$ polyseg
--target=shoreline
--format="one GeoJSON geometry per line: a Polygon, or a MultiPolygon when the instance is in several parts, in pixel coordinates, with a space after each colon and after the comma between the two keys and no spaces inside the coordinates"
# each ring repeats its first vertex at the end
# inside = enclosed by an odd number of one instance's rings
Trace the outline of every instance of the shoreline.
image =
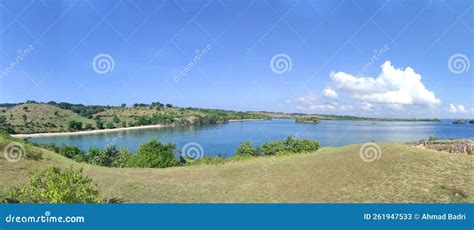
{"type": "Polygon", "coordinates": [[[273,120],[271,119],[231,119],[227,121],[230,122],[238,122],[253,121],[268,120],[273,120]]]}
{"type": "MultiPolygon", "coordinates": [[[[86,130],[81,131],[67,132],[51,132],[41,133],[19,134],[9,134],[10,136],[18,138],[28,138],[43,137],[66,136],[87,135],[92,134],[96,134],[113,132],[117,132],[131,130],[147,129],[160,128],[179,126],[180,125],[172,124],[167,125],[165,124],[159,124],[155,125],[149,125],[141,126],[127,127],[108,129],[86,130]]],[[[236,122],[257,121],[267,120],[269,119],[231,119],[227,122],[236,122]]],[[[279,119],[292,119],[290,118],[273,118],[269,120],[279,119]]],[[[384,121],[372,121],[375,122],[386,122],[384,121]]],[[[369,121],[368,119],[363,121],[369,121]]],[[[224,124],[226,123],[221,123],[224,124]]]]}
{"type": "MultiPolygon", "coordinates": [[[[130,127],[126,127],[109,129],[87,130],[71,132],[51,132],[43,133],[21,134],[10,134],[10,136],[18,138],[26,138],[43,137],[66,136],[84,135],[95,134],[103,133],[116,132],[131,130],[147,129],[160,128],[179,126],[174,124],[168,125],[163,124],[159,124],[157,125],[150,125],[130,127]]],[[[265,120],[263,119],[233,119],[235,120],[230,120],[227,122],[240,122],[260,120],[265,120]]]]}
{"type": "Polygon", "coordinates": [[[89,130],[80,131],[72,132],[56,132],[44,133],[22,134],[10,134],[10,136],[20,138],[42,137],[63,136],[83,135],[94,134],[113,132],[117,132],[130,130],[145,129],[160,128],[176,126],[177,125],[168,125],[161,124],[157,125],[148,125],[144,126],[126,127],[109,129],[89,130]]]}

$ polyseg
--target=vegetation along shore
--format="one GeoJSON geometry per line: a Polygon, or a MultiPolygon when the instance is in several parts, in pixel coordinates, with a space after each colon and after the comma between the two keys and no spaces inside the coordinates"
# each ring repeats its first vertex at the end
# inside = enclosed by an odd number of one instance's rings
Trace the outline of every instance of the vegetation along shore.
{"type": "Polygon", "coordinates": [[[188,125],[219,124],[231,121],[238,121],[268,119],[279,118],[294,119],[299,123],[317,123],[321,120],[353,120],[376,121],[440,121],[436,119],[410,119],[376,118],[348,116],[290,113],[256,112],[243,112],[213,109],[191,108],[183,108],[157,102],[149,104],[138,103],[130,106],[123,104],[119,106],[86,105],[63,102],[58,103],[53,101],[46,103],[31,101],[23,103],[8,103],[0,104],[0,129],[10,134],[39,134],[37,135],[18,135],[18,137],[49,136],[61,134],[59,135],[87,134],[101,132],[114,129],[121,130],[144,128],[153,128],[176,125],[188,125]]]}

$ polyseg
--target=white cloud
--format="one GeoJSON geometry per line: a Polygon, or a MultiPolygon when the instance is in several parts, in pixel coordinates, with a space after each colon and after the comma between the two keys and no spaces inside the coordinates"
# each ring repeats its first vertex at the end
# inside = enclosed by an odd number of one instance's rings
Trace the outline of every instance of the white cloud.
{"type": "Polygon", "coordinates": [[[463,105],[459,105],[451,104],[450,103],[448,111],[454,113],[464,113],[468,112],[463,105]]]}
{"type": "Polygon", "coordinates": [[[362,102],[361,105],[361,109],[367,111],[373,110],[371,109],[373,108],[372,104],[366,102],[362,102]]]}
{"type": "Polygon", "coordinates": [[[352,106],[348,105],[341,105],[335,101],[327,103],[322,104],[318,103],[318,98],[317,96],[314,92],[310,91],[305,95],[297,98],[296,100],[297,104],[296,108],[303,110],[311,110],[328,111],[326,110],[338,111],[336,110],[344,111],[352,109],[352,106]]]}
{"type": "Polygon", "coordinates": [[[316,103],[317,98],[316,94],[311,91],[310,90],[307,94],[307,95],[300,97],[297,98],[297,102],[302,105],[306,105],[307,106],[312,105],[316,103]]]}
{"type": "MultiPolygon", "coordinates": [[[[393,108],[400,108],[403,106],[433,106],[439,104],[440,100],[436,98],[435,94],[427,89],[421,81],[421,75],[417,74],[412,68],[408,67],[404,69],[397,69],[393,67],[390,61],[386,61],[381,67],[382,71],[377,78],[369,77],[357,77],[344,72],[331,73],[331,78],[339,90],[346,93],[356,100],[366,103],[375,103],[384,104],[393,108]]],[[[363,108],[369,109],[373,107],[365,104],[363,108]]]]}
{"type": "Polygon", "coordinates": [[[322,96],[332,99],[337,99],[338,95],[337,92],[332,89],[328,88],[327,88],[323,90],[322,95],[322,96]]]}

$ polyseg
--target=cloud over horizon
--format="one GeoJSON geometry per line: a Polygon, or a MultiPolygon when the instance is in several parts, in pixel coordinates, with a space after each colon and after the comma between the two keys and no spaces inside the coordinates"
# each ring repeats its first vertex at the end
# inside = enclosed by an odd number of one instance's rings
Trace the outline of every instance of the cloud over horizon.
{"type": "Polygon", "coordinates": [[[441,102],[432,91],[428,90],[422,82],[422,78],[420,74],[416,73],[410,66],[403,69],[395,68],[390,61],[386,61],[381,67],[381,73],[376,77],[362,77],[354,76],[348,73],[342,72],[331,72],[330,77],[332,81],[335,85],[337,90],[346,94],[353,99],[362,103],[379,104],[385,105],[394,109],[398,109],[402,107],[412,106],[433,107],[441,102]]]}
{"type": "Polygon", "coordinates": [[[468,112],[463,105],[450,104],[449,107],[448,111],[452,113],[466,113],[468,112]]]}

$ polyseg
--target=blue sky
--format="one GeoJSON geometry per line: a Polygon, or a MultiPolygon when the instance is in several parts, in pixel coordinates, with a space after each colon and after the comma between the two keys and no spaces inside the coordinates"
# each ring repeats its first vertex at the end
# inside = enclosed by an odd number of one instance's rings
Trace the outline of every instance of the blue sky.
{"type": "Polygon", "coordinates": [[[136,0],[108,1],[47,1],[25,1],[1,0],[0,5],[0,102],[18,102],[27,100],[48,101],[52,100],[88,104],[117,104],[158,101],[183,106],[244,110],[360,115],[383,117],[411,117],[468,118],[474,116],[473,71],[469,64],[473,56],[474,5],[471,1],[268,1],[140,1],[136,0]]]}

